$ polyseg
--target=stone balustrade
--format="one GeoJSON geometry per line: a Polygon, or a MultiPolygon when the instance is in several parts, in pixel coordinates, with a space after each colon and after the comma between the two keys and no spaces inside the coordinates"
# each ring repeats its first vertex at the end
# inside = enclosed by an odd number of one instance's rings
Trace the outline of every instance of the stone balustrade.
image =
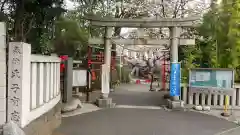
{"type": "MultiPolygon", "coordinates": [[[[235,85],[234,87],[235,91],[231,92],[231,94],[228,92],[211,92],[207,93],[206,91],[193,92],[193,91],[191,92],[188,85],[186,84],[181,84],[181,94],[180,98],[183,102],[184,101],[186,107],[189,108],[190,108],[196,105],[209,106],[213,109],[223,109],[225,104],[225,96],[228,95],[229,97],[229,101],[228,101],[230,108],[235,109],[240,109],[240,85],[236,84],[235,85]]],[[[169,84],[166,84],[167,88],[168,90],[169,88],[169,84]]]]}
{"type": "Polygon", "coordinates": [[[56,106],[59,102],[61,98],[60,93],[60,59],[56,56],[51,56],[35,55],[31,54],[31,45],[26,43],[18,42],[9,42],[9,49],[8,74],[8,107],[7,120],[12,121],[18,124],[22,128],[26,127],[30,123],[46,113],[56,106]]]}
{"type": "MultiPolygon", "coordinates": [[[[232,92],[221,92],[221,91],[215,92],[211,92],[210,93],[211,89],[208,93],[205,91],[198,92],[190,91],[188,85],[181,84],[181,101],[182,99],[185,103],[187,107],[191,107],[194,105],[211,106],[211,108],[216,109],[223,109],[224,107],[226,98],[225,97],[227,94],[229,97],[228,102],[230,106],[230,108],[235,109],[240,109],[240,85],[235,85],[234,88],[235,90],[232,92]]],[[[221,90],[223,91],[225,90],[221,90]]]]}

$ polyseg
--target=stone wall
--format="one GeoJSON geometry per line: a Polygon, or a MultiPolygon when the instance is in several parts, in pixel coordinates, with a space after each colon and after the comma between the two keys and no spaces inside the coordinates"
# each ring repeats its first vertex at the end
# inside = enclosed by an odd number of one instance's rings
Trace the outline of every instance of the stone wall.
{"type": "Polygon", "coordinates": [[[33,121],[29,124],[23,129],[26,135],[51,135],[55,129],[59,127],[61,123],[61,103],[58,103],[56,106],[46,113],[41,116],[35,120],[33,121]]]}

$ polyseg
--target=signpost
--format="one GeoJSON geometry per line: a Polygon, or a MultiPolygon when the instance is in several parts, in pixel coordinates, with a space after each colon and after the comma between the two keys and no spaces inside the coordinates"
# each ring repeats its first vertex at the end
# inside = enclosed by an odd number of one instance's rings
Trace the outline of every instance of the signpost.
{"type": "Polygon", "coordinates": [[[85,69],[73,69],[73,79],[72,86],[75,87],[87,86],[87,70],[85,69]]]}
{"type": "Polygon", "coordinates": [[[233,89],[234,77],[234,73],[233,69],[214,68],[194,68],[196,69],[191,69],[189,74],[189,84],[190,88],[196,89],[199,88],[208,88],[222,90],[231,90],[233,89]]]}
{"type": "Polygon", "coordinates": [[[190,93],[208,94],[221,95],[225,95],[224,113],[222,113],[222,115],[227,116],[229,116],[228,110],[229,102],[229,96],[233,96],[235,91],[234,87],[233,89],[234,81],[234,71],[233,69],[221,68],[194,68],[196,69],[191,69],[189,73],[189,81],[190,93]]]}

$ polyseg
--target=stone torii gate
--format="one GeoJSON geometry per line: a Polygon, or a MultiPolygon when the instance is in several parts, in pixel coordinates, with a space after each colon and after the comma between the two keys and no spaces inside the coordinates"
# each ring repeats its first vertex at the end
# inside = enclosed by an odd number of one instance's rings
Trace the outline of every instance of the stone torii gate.
{"type": "MultiPolygon", "coordinates": [[[[146,52],[149,51],[153,52],[153,49],[159,49],[159,51],[156,52],[162,52],[164,48],[165,50],[167,46],[168,50],[169,49],[171,42],[170,43],[171,39],[170,38],[160,39],[153,39],[148,36],[144,36],[144,31],[140,31],[143,29],[141,27],[139,32],[139,29],[137,35],[138,38],[128,38],[124,39],[122,38],[112,37],[111,40],[112,44],[123,45],[128,48],[135,47],[139,47],[141,46],[142,48],[138,50],[143,50],[140,52],[142,52],[141,54],[145,56],[149,56],[150,55],[146,52]]],[[[195,45],[195,39],[191,39],[179,38],[179,45],[195,45]]],[[[91,44],[104,44],[104,38],[89,38],[88,43],[91,44]]]]}
{"type": "MultiPolygon", "coordinates": [[[[182,18],[166,18],[144,19],[127,19],[111,18],[107,17],[103,18],[98,18],[100,17],[92,15],[85,18],[91,22],[92,27],[93,26],[105,27],[105,35],[104,39],[98,38],[95,39],[91,38],[89,40],[89,44],[104,44],[105,46],[104,63],[102,73],[102,97],[98,101],[98,105],[104,107],[109,107],[112,103],[112,99],[109,98],[108,95],[110,91],[109,84],[110,73],[111,55],[111,51],[112,43],[134,45],[132,44],[155,45],[160,45],[165,42],[165,43],[170,44],[171,58],[171,63],[178,63],[178,45],[185,44],[186,46],[187,42],[192,42],[193,40],[180,39],[180,27],[194,27],[194,22],[198,20],[200,17],[182,18]],[[145,28],[155,28],[168,27],[170,30],[170,39],[164,40],[160,39],[156,40],[152,39],[148,40],[142,39],[116,39],[112,38],[113,31],[113,27],[122,27],[145,28]]],[[[171,75],[173,79],[170,83],[170,94],[172,98],[169,102],[169,107],[176,108],[180,107],[184,104],[179,100],[180,82],[180,71],[176,70],[171,70],[171,75]]],[[[195,40],[194,43],[195,45],[195,40]]]]}

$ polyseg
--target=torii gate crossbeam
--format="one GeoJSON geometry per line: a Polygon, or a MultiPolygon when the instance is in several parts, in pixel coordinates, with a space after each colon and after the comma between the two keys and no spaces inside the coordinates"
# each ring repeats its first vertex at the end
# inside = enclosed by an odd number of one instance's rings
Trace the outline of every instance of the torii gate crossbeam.
{"type": "MultiPolygon", "coordinates": [[[[135,39],[123,39],[115,38],[111,38],[112,43],[117,44],[123,44],[124,46],[133,45],[147,45],[156,46],[156,47],[158,46],[169,45],[171,44],[171,40],[169,39],[139,39],[141,38],[135,39]]],[[[181,39],[180,37],[179,41],[179,45],[195,45],[195,39],[181,39]]],[[[102,38],[89,38],[88,43],[91,44],[104,44],[104,39],[102,38]]]]}
{"type": "Polygon", "coordinates": [[[99,18],[98,16],[90,15],[92,16],[87,16],[86,18],[91,21],[91,25],[95,26],[99,26],[104,27],[102,26],[109,27],[132,27],[137,28],[135,27],[142,28],[150,28],[169,27],[193,27],[197,25],[198,24],[194,22],[199,20],[199,17],[180,18],[159,18],[151,19],[153,18],[147,19],[148,18],[142,19],[133,19],[115,18],[108,18],[110,17],[99,18]]]}

